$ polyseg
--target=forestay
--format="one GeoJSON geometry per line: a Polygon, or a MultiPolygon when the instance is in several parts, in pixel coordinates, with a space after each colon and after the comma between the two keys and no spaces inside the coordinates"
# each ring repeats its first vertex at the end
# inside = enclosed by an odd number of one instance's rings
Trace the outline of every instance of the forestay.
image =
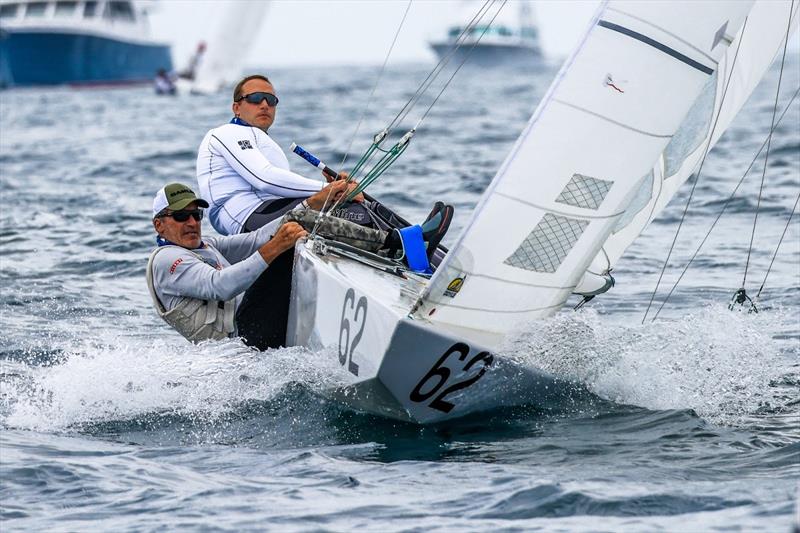
{"type": "MultiPolygon", "coordinates": [[[[681,130],[684,118],[707,86],[713,84],[722,61],[733,52],[732,45],[753,5],[753,1],[713,1],[683,3],[678,10],[673,2],[608,2],[601,5],[576,50],[567,60],[474,211],[472,217],[413,310],[414,316],[447,325],[500,334],[506,333],[520,322],[555,314],[564,303],[635,200],[641,202],[643,180],[662,159],[666,148],[681,130]]],[[[634,237],[618,232],[616,258],[634,237]]],[[[678,160],[678,171],[686,169],[678,160]]]]}

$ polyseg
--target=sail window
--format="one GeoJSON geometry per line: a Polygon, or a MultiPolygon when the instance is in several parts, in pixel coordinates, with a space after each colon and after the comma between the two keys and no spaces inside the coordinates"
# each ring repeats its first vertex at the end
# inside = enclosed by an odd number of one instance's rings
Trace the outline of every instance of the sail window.
{"type": "Polygon", "coordinates": [[[92,18],[96,15],[97,7],[97,1],[87,1],[84,7],[83,18],[92,18]]]}
{"type": "Polygon", "coordinates": [[[596,210],[600,205],[614,182],[575,173],[563,190],[556,199],[557,202],[577,207],[596,210]]]}
{"type": "Polygon", "coordinates": [[[711,121],[715,105],[717,78],[716,71],[709,79],[698,98],[688,112],[683,122],[674,135],[664,151],[665,167],[665,175],[667,179],[678,172],[686,158],[693,153],[708,136],[711,121]]]}
{"type": "Polygon", "coordinates": [[[77,1],[60,1],[56,3],[55,12],[55,16],[72,16],[76,9],[77,5],[77,1]]]}
{"type": "Polygon", "coordinates": [[[32,2],[27,4],[26,8],[25,17],[43,17],[45,14],[47,3],[45,2],[32,2]]]}
{"type": "Polygon", "coordinates": [[[16,17],[18,9],[18,4],[4,4],[0,6],[0,18],[12,18],[16,17]]]}
{"type": "Polygon", "coordinates": [[[617,233],[623,228],[630,224],[634,218],[652,199],[654,183],[654,173],[652,169],[649,173],[641,178],[639,187],[627,209],[618,220],[612,232],[617,233]]]}
{"type": "Polygon", "coordinates": [[[514,267],[537,272],[551,273],[555,272],[590,222],[547,213],[514,253],[503,262],[514,267]]]}

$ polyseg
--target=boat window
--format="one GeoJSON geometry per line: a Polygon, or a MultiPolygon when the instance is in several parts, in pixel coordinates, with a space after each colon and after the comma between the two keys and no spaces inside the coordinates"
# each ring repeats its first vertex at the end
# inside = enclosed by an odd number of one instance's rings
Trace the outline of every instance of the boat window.
{"type": "Polygon", "coordinates": [[[56,3],[55,14],[57,16],[69,16],[73,15],[76,9],[77,5],[77,1],[69,0],[64,1],[59,1],[56,3]]]}
{"type": "Polygon", "coordinates": [[[43,17],[47,6],[47,2],[32,2],[27,5],[25,15],[27,17],[43,17]]]}
{"type": "Polygon", "coordinates": [[[135,15],[131,3],[128,1],[111,1],[107,4],[105,16],[113,20],[117,20],[129,22],[133,22],[135,19],[135,15]]]}
{"type": "Polygon", "coordinates": [[[717,83],[717,75],[716,70],[708,81],[702,92],[688,112],[683,122],[670,141],[664,151],[665,167],[665,178],[670,178],[678,172],[686,159],[699,147],[708,136],[715,103],[717,83]]]}
{"type": "Polygon", "coordinates": [[[97,2],[92,0],[85,2],[83,17],[86,18],[91,18],[95,16],[97,8],[97,2]]]}
{"type": "Polygon", "coordinates": [[[0,6],[0,18],[12,18],[16,16],[18,8],[18,4],[4,4],[0,6]]]}

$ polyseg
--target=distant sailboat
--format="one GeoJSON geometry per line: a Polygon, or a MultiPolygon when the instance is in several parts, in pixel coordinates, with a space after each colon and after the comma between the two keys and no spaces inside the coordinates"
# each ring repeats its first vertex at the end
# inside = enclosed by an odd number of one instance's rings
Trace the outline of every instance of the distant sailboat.
{"type": "Polygon", "coordinates": [[[506,64],[516,65],[533,63],[542,55],[539,40],[539,35],[531,4],[526,0],[522,0],[496,13],[493,9],[485,11],[480,19],[470,23],[475,10],[473,1],[465,2],[468,6],[464,14],[460,19],[462,23],[449,28],[445,39],[429,43],[440,59],[452,53],[452,60],[457,64],[468,57],[469,63],[484,66],[490,66],[506,64]]]}
{"type": "Polygon", "coordinates": [[[269,5],[268,1],[258,1],[246,2],[230,0],[221,3],[222,14],[214,32],[214,38],[208,41],[203,54],[199,59],[189,91],[196,94],[208,94],[217,92],[233,84],[242,73],[244,63],[263,24],[269,5]]]}

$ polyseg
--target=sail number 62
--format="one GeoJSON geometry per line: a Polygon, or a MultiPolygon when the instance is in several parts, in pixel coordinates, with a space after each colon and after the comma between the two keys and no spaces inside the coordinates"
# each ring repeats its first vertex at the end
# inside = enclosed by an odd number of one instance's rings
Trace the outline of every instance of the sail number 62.
{"type": "Polygon", "coordinates": [[[409,395],[411,401],[419,403],[425,402],[435,395],[432,401],[428,404],[431,408],[448,413],[455,407],[454,403],[445,400],[445,397],[457,391],[468,387],[479,380],[484,374],[493,361],[493,355],[488,352],[481,352],[474,356],[463,366],[462,371],[467,373],[478,361],[482,362],[480,370],[472,377],[455,383],[441,390],[446,385],[451,373],[450,369],[442,364],[452,355],[458,354],[458,361],[465,361],[469,354],[470,348],[464,343],[459,342],[449,348],[419,382],[409,395]]]}

